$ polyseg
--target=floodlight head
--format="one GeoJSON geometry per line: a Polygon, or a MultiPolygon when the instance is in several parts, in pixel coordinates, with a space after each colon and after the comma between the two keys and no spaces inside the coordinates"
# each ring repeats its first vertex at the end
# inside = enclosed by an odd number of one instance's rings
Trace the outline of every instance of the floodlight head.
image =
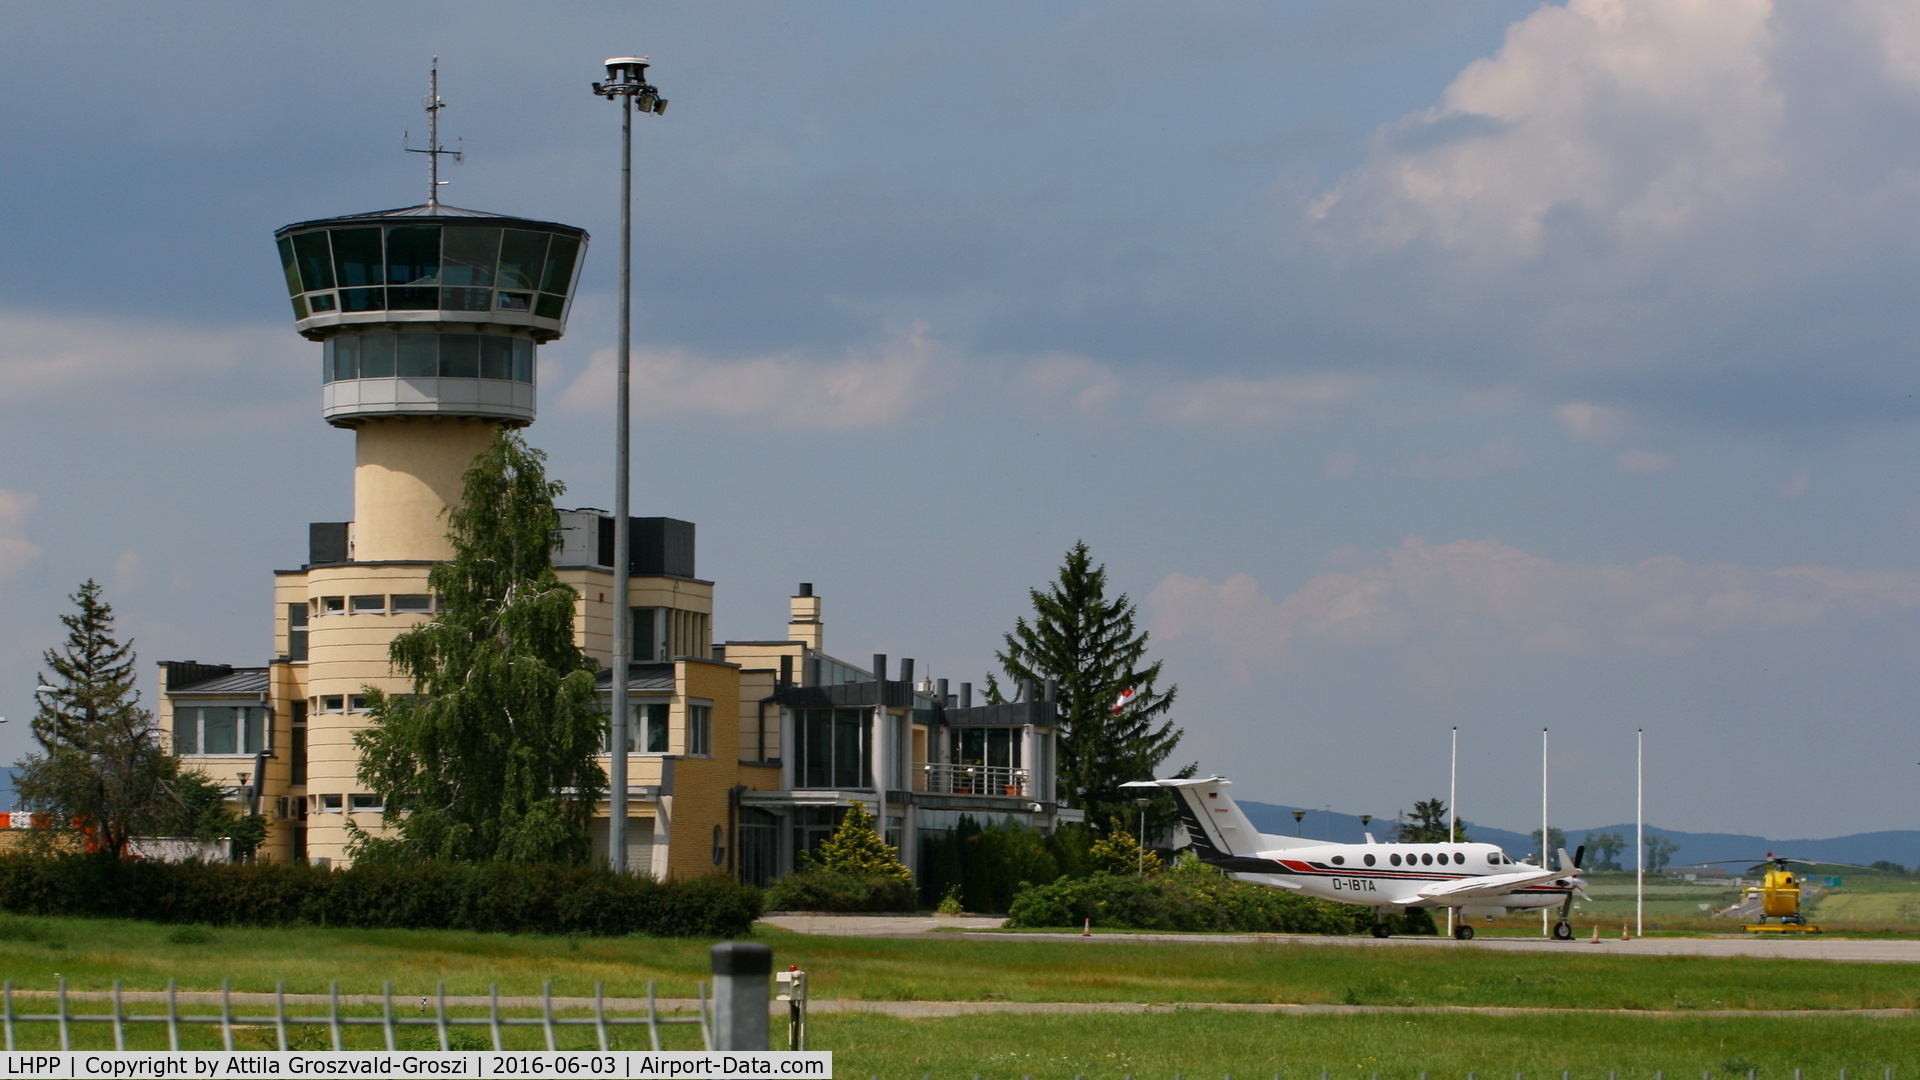
{"type": "Polygon", "coordinates": [[[617,57],[606,59],[605,65],[609,82],[617,83],[637,83],[645,81],[645,73],[650,64],[650,59],[646,57],[617,57]]]}
{"type": "Polygon", "coordinates": [[[37,685],[33,692],[36,696],[41,695],[57,693],[59,692],[58,688],[45,684],[37,685]]]}

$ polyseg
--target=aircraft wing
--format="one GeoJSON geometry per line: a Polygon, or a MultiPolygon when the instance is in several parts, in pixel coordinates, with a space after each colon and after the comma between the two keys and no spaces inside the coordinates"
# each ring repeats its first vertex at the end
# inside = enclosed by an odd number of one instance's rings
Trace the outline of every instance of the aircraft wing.
{"type": "Polygon", "coordinates": [[[1448,882],[1436,883],[1422,888],[1417,895],[1424,899],[1463,899],[1502,895],[1521,888],[1571,876],[1568,872],[1542,869],[1534,869],[1528,871],[1466,878],[1448,882]]]}

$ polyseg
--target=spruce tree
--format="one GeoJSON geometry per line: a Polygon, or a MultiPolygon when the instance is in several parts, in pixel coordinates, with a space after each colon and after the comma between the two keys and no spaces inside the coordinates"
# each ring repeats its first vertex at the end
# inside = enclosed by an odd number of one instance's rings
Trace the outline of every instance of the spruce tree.
{"type": "Polygon", "coordinates": [[[371,726],[358,734],[361,781],[383,797],[391,836],[356,838],[355,857],[520,862],[585,861],[590,853],[587,826],[607,781],[598,761],[606,719],[595,687],[595,666],[574,639],[575,590],[559,581],[550,563],[560,524],[553,502],[565,488],[544,476],[545,455],[504,431],[467,472],[461,504],[449,514],[454,556],[429,572],[430,589],[440,598],[437,617],[391,642],[390,659],[398,673],[413,679],[411,696],[369,692],[371,726]]]}
{"type": "Polygon", "coordinates": [[[827,870],[848,874],[880,876],[904,882],[911,881],[911,873],[899,860],[897,849],[885,841],[876,830],[874,820],[861,803],[856,802],[851,805],[834,833],[819,844],[809,857],[811,864],[827,870]]]}
{"type": "MultiPolygon", "coordinates": [[[[1117,819],[1131,827],[1138,815],[1133,793],[1120,789],[1122,783],[1153,778],[1184,734],[1168,717],[1177,695],[1177,686],[1158,687],[1162,662],[1147,660],[1148,634],[1136,626],[1137,609],[1125,593],[1108,600],[1105,565],[1094,566],[1083,540],[1068,551],[1057,578],[1047,591],[1030,589],[1033,617],[1020,617],[995,656],[1013,685],[1028,684],[1037,690],[1048,680],[1056,681],[1061,727],[1057,778],[1063,799],[1084,812],[1089,823],[1117,819]]],[[[1161,799],[1149,821],[1156,830],[1170,815],[1170,807],[1161,799]]],[[[989,700],[1001,700],[1005,696],[996,678],[988,677],[989,700]]],[[[1191,776],[1191,764],[1175,775],[1191,776]]]]}
{"type": "Polygon", "coordinates": [[[16,790],[24,807],[51,815],[57,827],[77,827],[96,850],[119,857],[135,835],[165,835],[183,831],[183,810],[176,787],[180,777],[179,760],[160,745],[150,712],[139,706],[132,641],[122,644],[115,639],[112,607],[102,599],[100,586],[89,578],[71,598],[77,611],[60,617],[68,632],[63,646],[42,653],[50,673],[39,676],[43,687],[31,729],[42,750],[17,761],[16,790]]]}
{"type": "MultiPolygon", "coordinates": [[[[1411,821],[1399,824],[1396,829],[1396,837],[1401,843],[1439,843],[1447,841],[1449,832],[1447,824],[1448,809],[1445,800],[1435,798],[1415,802],[1411,821]]],[[[1457,843],[1468,842],[1466,821],[1455,821],[1452,840],[1457,843]]]]}

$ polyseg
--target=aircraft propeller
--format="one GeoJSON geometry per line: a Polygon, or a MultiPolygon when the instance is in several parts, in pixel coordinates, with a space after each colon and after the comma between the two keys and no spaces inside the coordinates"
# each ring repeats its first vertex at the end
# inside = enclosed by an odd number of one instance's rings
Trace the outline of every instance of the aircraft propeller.
{"type": "MultiPolygon", "coordinates": [[[[1576,892],[1583,899],[1591,900],[1580,886],[1576,885],[1573,891],[1569,892],[1563,902],[1559,918],[1560,923],[1568,923],[1570,916],[1571,908],[1576,892]]],[[[1576,848],[1571,860],[1571,869],[1575,872],[1579,871],[1586,845],[1582,844],[1576,848]]],[[[1563,861],[1562,870],[1567,869],[1563,861]]]]}

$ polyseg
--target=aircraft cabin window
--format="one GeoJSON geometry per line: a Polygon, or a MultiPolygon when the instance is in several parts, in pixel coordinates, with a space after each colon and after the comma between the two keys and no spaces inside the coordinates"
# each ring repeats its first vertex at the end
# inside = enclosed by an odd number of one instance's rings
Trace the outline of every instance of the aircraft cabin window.
{"type": "Polygon", "coordinates": [[[1423,853],[1421,857],[1423,864],[1430,865],[1433,863],[1433,856],[1429,853],[1423,853]]]}
{"type": "Polygon", "coordinates": [[[1464,865],[1466,861],[1466,857],[1464,853],[1460,852],[1456,852],[1454,856],[1454,861],[1456,865],[1464,865]]]}
{"type": "Polygon", "coordinates": [[[1344,865],[1344,856],[1338,855],[1334,855],[1331,860],[1336,865],[1344,865]]]}
{"type": "Polygon", "coordinates": [[[1365,854],[1362,859],[1367,866],[1374,866],[1376,862],[1375,856],[1371,854],[1365,854]]]}
{"type": "Polygon", "coordinates": [[[1394,866],[1398,866],[1401,865],[1401,856],[1396,853],[1389,855],[1390,864],[1394,866]]]}

